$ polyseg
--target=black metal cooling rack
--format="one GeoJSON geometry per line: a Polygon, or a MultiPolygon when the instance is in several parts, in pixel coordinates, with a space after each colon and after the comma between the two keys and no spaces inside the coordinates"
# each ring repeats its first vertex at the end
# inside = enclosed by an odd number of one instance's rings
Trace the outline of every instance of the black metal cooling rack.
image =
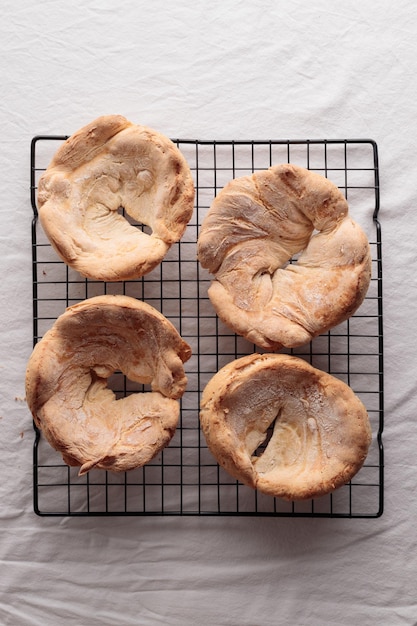
{"type": "MultiPolygon", "coordinates": [[[[33,335],[35,344],[66,307],[86,298],[105,293],[127,294],[147,302],[163,313],[192,347],[193,356],[186,364],[188,387],[182,401],[179,427],[169,446],[147,466],[122,474],[94,470],[79,478],[77,468],[68,468],[35,427],[33,462],[34,511],[41,516],[210,515],[375,518],[383,513],[383,340],[381,231],[378,219],[379,205],[378,151],[375,142],[367,139],[226,141],[174,140],[190,165],[196,188],[195,212],[182,240],[173,246],[159,267],[139,280],[117,283],[106,283],[84,279],[59,260],[47,240],[37,220],[36,191],[39,177],[66,136],[35,136],[31,144],[31,201],[34,215],[32,228],[33,278],[33,335]],[[365,464],[353,480],[330,495],[309,501],[289,502],[263,495],[235,481],[218,466],[208,450],[200,430],[198,416],[200,395],[206,383],[227,362],[258,349],[232,333],[216,317],[207,296],[210,277],[196,261],[196,242],[200,225],[216,193],[231,179],[283,162],[292,162],[325,175],[343,191],[349,203],[352,216],[364,229],[370,240],[373,262],[373,276],[365,302],[351,319],[299,349],[289,351],[348,383],[367,407],[373,429],[373,440],[365,464]]],[[[120,374],[115,374],[109,383],[120,397],[138,389],[120,374]]]]}

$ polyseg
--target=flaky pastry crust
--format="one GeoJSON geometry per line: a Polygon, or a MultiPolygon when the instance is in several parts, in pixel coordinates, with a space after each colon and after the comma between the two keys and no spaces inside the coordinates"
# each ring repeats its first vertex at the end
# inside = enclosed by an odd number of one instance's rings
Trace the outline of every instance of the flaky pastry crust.
{"type": "Polygon", "coordinates": [[[266,353],[249,355],[231,362],[214,375],[205,388],[202,395],[200,421],[209,449],[222,467],[239,481],[266,494],[290,500],[302,500],[321,496],[331,492],[349,481],[360,469],[367,455],[371,439],[371,427],[365,407],[349,386],[338,379],[312,366],[300,358],[281,354],[266,353]],[[270,440],[266,440],[272,430],[270,440]]]}
{"type": "Polygon", "coordinates": [[[91,298],[68,308],[36,345],[28,363],[26,375],[26,398],[35,422],[51,445],[62,454],[64,461],[70,466],[80,466],[80,476],[93,468],[123,471],[144,465],[169,443],[176,430],[179,414],[179,398],[183,395],[187,381],[183,365],[191,356],[191,349],[168,320],[153,307],[130,297],[105,295],[91,298]],[[131,394],[119,399],[107,385],[107,379],[116,371],[124,373],[129,380],[150,385],[151,391],[131,394]]]}
{"type": "Polygon", "coordinates": [[[64,262],[84,276],[98,280],[117,281],[137,278],[149,272],[161,262],[172,244],[180,239],[193,213],[194,197],[194,186],[187,162],[175,144],[163,135],[145,126],[136,125],[119,115],[101,116],[74,133],[58,150],[38,184],[38,207],[41,224],[54,249],[64,262]],[[151,228],[150,235],[131,224],[121,213],[121,208],[135,221],[151,228]]]}
{"type": "Polygon", "coordinates": [[[294,347],[307,343],[313,338],[348,319],[362,303],[368,289],[371,276],[371,258],[368,240],[361,227],[350,218],[346,200],[338,188],[323,176],[295,165],[282,164],[229,182],[214,200],[202,225],[198,241],[198,257],[200,262],[214,277],[208,292],[211,302],[222,321],[236,332],[265,350],[278,350],[284,347],[294,347]],[[290,259],[301,252],[297,262],[289,263],[290,259]]]}

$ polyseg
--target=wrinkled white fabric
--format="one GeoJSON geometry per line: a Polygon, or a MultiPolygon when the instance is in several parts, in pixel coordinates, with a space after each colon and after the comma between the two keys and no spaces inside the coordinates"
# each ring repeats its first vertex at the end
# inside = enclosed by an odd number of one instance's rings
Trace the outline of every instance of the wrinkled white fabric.
{"type": "Polygon", "coordinates": [[[4,626],[107,626],[120,625],[213,626],[362,625],[411,626],[417,622],[416,463],[416,353],[415,310],[417,305],[415,234],[416,229],[414,155],[417,126],[415,103],[417,96],[417,5],[410,0],[333,1],[265,0],[250,3],[237,0],[147,2],[143,0],[55,2],[20,0],[3,7],[0,25],[2,96],[0,100],[1,138],[0,165],[2,197],[0,238],[2,343],[0,389],[1,476],[0,487],[0,623],[4,626]],[[386,423],[384,437],[386,461],[385,511],[380,520],[217,518],[39,518],[32,511],[32,424],[24,399],[24,371],[32,346],[32,304],[29,181],[29,144],[34,134],[69,134],[98,115],[117,112],[172,137],[212,139],[370,137],[378,142],[380,157],[384,283],[385,379],[386,423]]]}

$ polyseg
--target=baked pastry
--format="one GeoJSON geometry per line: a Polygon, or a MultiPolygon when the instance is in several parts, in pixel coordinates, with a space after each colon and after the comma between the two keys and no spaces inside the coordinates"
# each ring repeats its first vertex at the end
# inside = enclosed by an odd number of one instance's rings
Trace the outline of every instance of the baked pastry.
{"type": "Polygon", "coordinates": [[[194,186],[187,162],[177,147],[165,136],[147,127],[136,125],[119,115],[110,115],[100,117],[74,133],[58,150],[38,183],[38,207],[41,224],[53,247],[62,260],[84,276],[97,280],[114,281],[135,279],[149,272],[161,262],[172,244],[180,239],[193,213],[194,186]],[[149,227],[152,232],[148,234],[130,223],[120,212],[121,207],[134,220],[149,227]]]}
{"type": "Polygon", "coordinates": [[[80,476],[93,468],[122,471],[144,465],[169,443],[176,429],[179,415],[179,398],[183,395],[187,381],[182,364],[191,357],[191,349],[168,320],[151,306],[128,296],[115,296],[105,295],[91,298],[68,308],[56,321],[53,326],[36,345],[28,363],[26,377],[26,397],[36,425],[41,429],[51,446],[62,453],[64,461],[71,466],[80,466],[80,476]],[[133,393],[118,400],[106,381],[116,371],[122,371],[129,380],[151,385],[151,392],[133,393]]]}
{"type": "Polygon", "coordinates": [[[219,318],[234,331],[265,350],[278,350],[283,347],[294,347],[307,343],[313,338],[349,318],[361,304],[366,294],[371,276],[371,258],[368,240],[361,227],[349,217],[347,201],[335,185],[321,175],[291,164],[282,164],[229,182],[214,200],[202,225],[198,241],[198,256],[200,264],[216,277],[207,292],[219,318]],[[291,258],[301,252],[297,262],[289,263],[291,258]]]}
{"type": "Polygon", "coordinates": [[[361,467],[366,457],[371,440],[371,428],[365,407],[349,387],[340,380],[315,368],[300,358],[281,354],[266,353],[247,355],[224,366],[207,384],[202,395],[200,421],[209,448],[220,465],[237,480],[266,494],[290,500],[299,500],[317,497],[329,493],[351,479],[361,467]]]}

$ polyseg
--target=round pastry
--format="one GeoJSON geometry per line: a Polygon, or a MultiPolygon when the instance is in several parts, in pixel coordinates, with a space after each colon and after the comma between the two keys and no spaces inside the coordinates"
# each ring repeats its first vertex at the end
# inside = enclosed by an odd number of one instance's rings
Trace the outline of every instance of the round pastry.
{"type": "Polygon", "coordinates": [[[350,480],[361,467],[366,457],[371,440],[371,429],[366,409],[350,388],[340,380],[313,367],[302,359],[282,354],[250,354],[231,362],[214,375],[203,391],[200,416],[201,426],[209,448],[220,465],[237,480],[266,494],[290,500],[307,499],[327,494],[350,480]]]}
{"type": "Polygon", "coordinates": [[[41,224],[54,249],[64,262],[86,277],[99,280],[112,281],[135,279],[149,272],[161,262],[172,244],[180,239],[193,213],[194,187],[189,167],[180,151],[168,138],[147,127],[136,125],[118,114],[100,117],[73,134],[59,149],[38,182],[38,207],[41,224]],[[134,221],[150,227],[152,233],[148,234],[130,223],[121,213],[122,208],[134,221]]]}
{"type": "Polygon", "coordinates": [[[79,474],[84,474],[92,468],[123,471],[144,465],[169,443],[176,429],[179,415],[179,398],[183,395],[187,381],[182,364],[191,357],[191,349],[168,320],[151,306],[130,297],[105,295],[91,298],[68,308],[56,321],[53,326],[36,345],[28,363],[26,377],[26,399],[36,424],[42,431],[52,447],[61,452],[64,460],[69,466],[81,466],[79,474]],[[151,391],[131,394],[118,400],[106,381],[115,371],[122,371],[130,381],[151,385],[151,391]]]}
{"type": "Polygon", "coordinates": [[[216,197],[202,225],[198,241],[198,257],[202,266],[216,277],[207,292],[219,318],[234,331],[264,349],[271,350],[302,345],[350,317],[361,304],[366,294],[371,276],[371,260],[369,244],[363,229],[349,217],[347,201],[337,187],[323,176],[295,165],[283,164],[231,181],[216,197]],[[289,263],[293,256],[301,252],[297,262],[289,263]]]}

